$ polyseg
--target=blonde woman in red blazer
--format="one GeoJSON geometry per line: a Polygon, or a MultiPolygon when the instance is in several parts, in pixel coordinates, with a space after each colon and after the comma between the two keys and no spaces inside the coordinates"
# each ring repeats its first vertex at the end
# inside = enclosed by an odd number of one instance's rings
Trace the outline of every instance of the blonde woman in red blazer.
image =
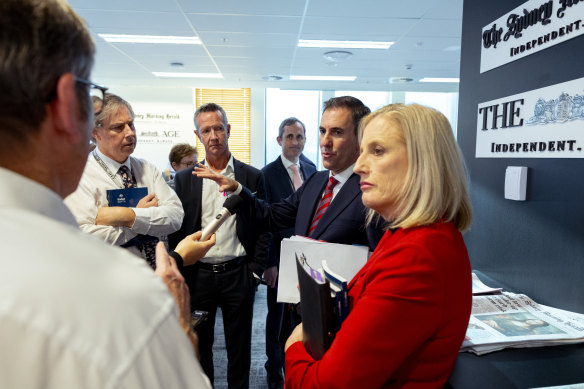
{"type": "Polygon", "coordinates": [[[362,201],[371,210],[370,221],[377,214],[387,221],[388,229],[368,262],[349,284],[350,313],[323,358],[317,362],[309,356],[302,342],[302,324],[296,328],[286,343],[285,370],[286,389],[303,388],[442,388],[452,369],[466,331],[471,309],[471,273],[468,255],[461,233],[470,226],[471,212],[463,161],[447,119],[436,110],[418,105],[395,104],[382,108],[363,119],[360,127],[361,153],[354,170],[361,178],[362,201]]]}

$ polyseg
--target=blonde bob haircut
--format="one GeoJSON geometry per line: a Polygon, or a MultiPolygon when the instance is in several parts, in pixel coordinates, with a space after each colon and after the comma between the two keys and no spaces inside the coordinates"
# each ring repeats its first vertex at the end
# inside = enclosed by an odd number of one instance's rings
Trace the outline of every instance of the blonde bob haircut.
{"type": "MultiPolygon", "coordinates": [[[[456,142],[450,125],[446,117],[435,109],[416,104],[407,105],[401,104],[390,104],[368,115],[359,124],[359,141],[361,142],[364,130],[373,119],[380,118],[398,125],[402,130],[408,157],[408,168],[404,184],[397,196],[395,218],[389,221],[388,228],[406,228],[426,225],[437,222],[453,222],[459,231],[464,231],[471,225],[472,213],[467,186],[467,175],[461,152],[456,142]]],[[[370,209],[368,223],[372,220],[376,213],[370,209]]]]}

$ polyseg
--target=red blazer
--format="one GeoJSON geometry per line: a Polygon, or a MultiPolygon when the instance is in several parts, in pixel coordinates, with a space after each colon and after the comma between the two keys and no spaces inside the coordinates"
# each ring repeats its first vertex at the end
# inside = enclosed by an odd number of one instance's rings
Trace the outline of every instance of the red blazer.
{"type": "Polygon", "coordinates": [[[349,284],[349,297],[352,308],[328,351],[320,361],[314,361],[306,351],[301,341],[290,346],[285,355],[286,389],[301,388],[442,388],[450,374],[467,329],[472,303],[471,271],[467,250],[461,235],[451,223],[436,223],[428,226],[387,231],[367,263],[349,284]]]}

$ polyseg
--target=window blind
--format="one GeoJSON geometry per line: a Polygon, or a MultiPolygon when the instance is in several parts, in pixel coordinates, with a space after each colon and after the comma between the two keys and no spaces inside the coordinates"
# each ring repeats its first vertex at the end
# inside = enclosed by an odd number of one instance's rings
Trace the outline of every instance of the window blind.
{"type": "MultiPolygon", "coordinates": [[[[251,160],[250,154],[251,144],[251,103],[250,88],[228,89],[218,89],[196,88],[195,93],[195,100],[196,108],[208,103],[215,103],[221,106],[225,111],[227,116],[228,122],[231,126],[230,136],[228,141],[230,151],[235,158],[249,165],[251,160]]],[[[205,156],[204,146],[197,137],[195,141],[199,160],[202,160],[205,156]]]]}

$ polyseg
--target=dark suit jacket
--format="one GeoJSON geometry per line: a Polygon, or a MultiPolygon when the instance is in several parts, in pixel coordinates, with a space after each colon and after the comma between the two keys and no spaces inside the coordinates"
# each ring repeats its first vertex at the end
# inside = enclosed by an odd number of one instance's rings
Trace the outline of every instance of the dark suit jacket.
{"type": "Polygon", "coordinates": [[[301,153],[299,157],[300,162],[304,162],[309,165],[310,165],[315,168],[315,172],[316,170],[316,165],[302,153],[301,153]]]}
{"type": "MultiPolygon", "coordinates": [[[[201,230],[202,179],[192,175],[194,167],[176,173],[175,179],[175,190],[182,203],[185,214],[181,228],[169,236],[169,245],[172,250],[184,237],[197,231],[201,230]]],[[[269,240],[269,233],[260,233],[244,219],[245,208],[236,215],[236,230],[238,238],[246,250],[247,261],[250,269],[260,277],[263,273],[269,240]]],[[[257,194],[261,198],[265,198],[265,187],[263,175],[260,170],[234,159],[234,167],[235,179],[257,194]]],[[[189,272],[188,266],[184,270],[185,278],[189,272]]]]}
{"type": "MultiPolygon", "coordinates": [[[[275,203],[289,196],[294,192],[292,183],[288,172],[282,162],[281,155],[275,160],[262,169],[266,183],[266,200],[270,203],[275,203]]],[[[280,241],[291,236],[295,233],[293,228],[289,228],[284,230],[278,231],[273,233],[269,248],[266,264],[266,268],[279,265],[280,249],[280,241]]],[[[299,162],[302,175],[305,181],[316,172],[316,168],[314,164],[310,163],[306,163],[302,158],[299,162]]]]}
{"type": "MultiPolygon", "coordinates": [[[[321,219],[313,233],[312,238],[333,243],[368,245],[373,251],[383,234],[381,223],[373,223],[366,228],[365,226],[367,210],[361,200],[360,179],[357,174],[353,174],[342,187],[321,219]]],[[[244,187],[240,195],[246,202],[252,212],[252,219],[256,227],[273,231],[294,227],[294,233],[298,235],[307,236],[315,210],[329,178],[329,170],[315,172],[296,192],[276,204],[269,204],[253,195],[249,190],[244,187]]]]}

